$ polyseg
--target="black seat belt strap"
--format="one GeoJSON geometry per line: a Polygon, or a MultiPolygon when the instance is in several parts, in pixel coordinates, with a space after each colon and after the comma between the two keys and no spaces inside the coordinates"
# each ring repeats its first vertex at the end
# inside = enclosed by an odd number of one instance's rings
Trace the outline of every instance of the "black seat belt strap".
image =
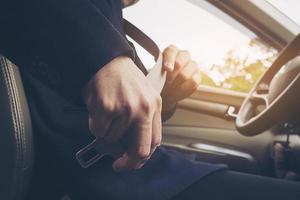
{"type": "Polygon", "coordinates": [[[155,58],[155,62],[158,59],[160,52],[159,48],[153,40],[142,31],[134,25],[125,19],[123,19],[125,33],[141,46],[155,58]]]}

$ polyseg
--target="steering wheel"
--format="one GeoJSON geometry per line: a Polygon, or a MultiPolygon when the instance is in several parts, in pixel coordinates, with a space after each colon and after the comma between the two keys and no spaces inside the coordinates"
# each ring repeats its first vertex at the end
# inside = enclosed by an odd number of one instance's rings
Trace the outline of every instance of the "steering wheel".
{"type": "Polygon", "coordinates": [[[298,106],[299,102],[300,88],[300,58],[299,54],[300,46],[300,33],[281,51],[278,57],[271,66],[257,82],[245,99],[240,108],[236,121],[236,128],[242,135],[249,136],[255,136],[272,127],[272,125],[289,120],[296,119],[295,114],[300,111],[298,106]]]}

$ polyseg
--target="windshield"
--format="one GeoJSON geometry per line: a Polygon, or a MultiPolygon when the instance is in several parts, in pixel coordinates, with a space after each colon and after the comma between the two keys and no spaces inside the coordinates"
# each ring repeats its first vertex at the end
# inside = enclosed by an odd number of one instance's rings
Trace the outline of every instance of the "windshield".
{"type": "Polygon", "coordinates": [[[268,2],[274,6],[277,9],[289,18],[299,25],[300,25],[300,14],[299,16],[300,1],[298,0],[267,0],[267,2],[268,2]]]}

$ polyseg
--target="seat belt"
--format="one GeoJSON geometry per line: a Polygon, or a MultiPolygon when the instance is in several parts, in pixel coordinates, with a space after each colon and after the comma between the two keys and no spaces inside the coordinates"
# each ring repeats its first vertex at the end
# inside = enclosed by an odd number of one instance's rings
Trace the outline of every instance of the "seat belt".
{"type": "MultiPolygon", "coordinates": [[[[125,33],[135,41],[154,57],[156,63],[149,73],[148,72],[147,78],[150,83],[154,89],[160,93],[165,83],[166,79],[166,72],[162,68],[162,55],[158,47],[154,41],[139,29],[131,23],[124,18],[124,27],[125,33]]],[[[110,156],[116,159],[120,158],[126,151],[128,142],[127,143],[126,136],[116,143],[112,144],[107,143],[107,142],[100,138],[97,138],[92,142],[85,147],[80,150],[76,153],[76,158],[81,167],[86,168],[92,165],[103,157],[106,156],[110,156]]]]}
{"type": "Polygon", "coordinates": [[[160,52],[159,48],[155,42],[143,32],[138,28],[126,19],[123,19],[124,30],[127,36],[128,35],[130,37],[142,47],[149,53],[154,57],[155,61],[158,59],[160,52]]]}

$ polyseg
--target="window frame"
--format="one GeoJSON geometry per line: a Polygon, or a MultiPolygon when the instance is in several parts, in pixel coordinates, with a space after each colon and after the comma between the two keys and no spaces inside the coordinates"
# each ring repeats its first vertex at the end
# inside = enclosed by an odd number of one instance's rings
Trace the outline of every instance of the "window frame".
{"type": "MultiPolygon", "coordinates": [[[[235,19],[240,23],[253,32],[260,38],[269,45],[275,48],[279,51],[293,39],[300,31],[300,26],[298,25],[267,2],[264,0],[239,1],[233,0],[204,0],[206,2],[235,19]]],[[[199,5],[203,0],[186,0],[192,3],[199,5]]]]}

